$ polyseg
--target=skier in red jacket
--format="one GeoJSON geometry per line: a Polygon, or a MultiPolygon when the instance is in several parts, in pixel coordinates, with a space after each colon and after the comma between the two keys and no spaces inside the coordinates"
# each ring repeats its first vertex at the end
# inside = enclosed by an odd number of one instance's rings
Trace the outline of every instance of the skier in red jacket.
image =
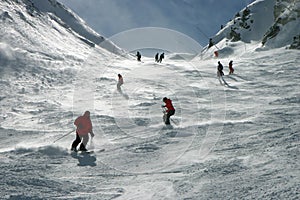
{"type": "Polygon", "coordinates": [[[170,116],[174,115],[175,113],[175,109],[172,104],[172,101],[166,97],[165,98],[164,96],[163,101],[165,104],[165,105],[161,107],[165,107],[167,108],[166,113],[166,115],[164,117],[164,121],[166,125],[170,125],[170,116]]]}
{"type": "Polygon", "coordinates": [[[90,133],[91,137],[94,137],[94,134],[92,128],[92,123],[90,119],[90,113],[89,111],[85,111],[84,115],[79,117],[75,120],[74,125],[76,125],[77,129],[76,130],[76,139],[73,141],[71,150],[73,151],[77,151],[77,149],[76,149],[79,143],[81,143],[79,150],[82,151],[87,151],[86,146],[89,140],[89,136],[88,133],[90,133]]]}

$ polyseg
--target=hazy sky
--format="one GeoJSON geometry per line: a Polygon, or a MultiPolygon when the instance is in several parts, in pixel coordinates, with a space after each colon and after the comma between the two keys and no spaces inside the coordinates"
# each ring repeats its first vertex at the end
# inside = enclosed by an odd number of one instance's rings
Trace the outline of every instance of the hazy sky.
{"type": "Polygon", "coordinates": [[[221,25],[225,25],[238,12],[254,0],[57,0],[71,9],[87,22],[87,24],[100,34],[108,38],[123,31],[126,31],[134,28],[149,27],[160,27],[167,28],[178,31],[189,36],[204,46],[208,43],[208,39],[219,31],[221,25]]]}

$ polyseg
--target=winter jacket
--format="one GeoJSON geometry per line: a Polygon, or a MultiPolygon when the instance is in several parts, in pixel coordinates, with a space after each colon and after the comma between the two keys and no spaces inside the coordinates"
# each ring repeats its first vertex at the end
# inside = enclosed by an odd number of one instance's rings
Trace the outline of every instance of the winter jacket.
{"type": "Polygon", "coordinates": [[[76,131],[79,136],[83,136],[88,134],[88,133],[92,132],[92,124],[89,116],[85,116],[87,115],[85,113],[84,115],[77,118],[74,123],[77,127],[76,131]]]}
{"type": "Polygon", "coordinates": [[[218,67],[218,71],[220,71],[220,73],[223,69],[223,65],[219,63],[218,67]]]}
{"type": "Polygon", "coordinates": [[[167,108],[166,112],[168,112],[172,110],[175,110],[172,104],[172,101],[169,99],[168,98],[165,102],[165,104],[167,105],[163,106],[167,108]]]}

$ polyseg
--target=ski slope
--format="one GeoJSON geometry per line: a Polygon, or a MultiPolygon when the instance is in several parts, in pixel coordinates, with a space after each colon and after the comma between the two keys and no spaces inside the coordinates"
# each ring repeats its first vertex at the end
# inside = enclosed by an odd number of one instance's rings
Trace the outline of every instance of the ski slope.
{"type": "MultiPolygon", "coordinates": [[[[34,91],[37,81],[31,78],[32,86],[28,86],[23,93],[7,85],[10,95],[1,97],[2,113],[1,130],[1,174],[3,174],[1,189],[4,198],[81,199],[178,199],[186,198],[201,199],[264,198],[280,198],[291,199],[298,196],[297,188],[299,177],[299,121],[299,84],[296,80],[299,76],[299,60],[297,51],[278,49],[270,51],[253,52],[240,57],[233,57],[236,74],[224,78],[229,86],[220,85],[215,73],[217,59],[202,60],[198,57],[191,61],[166,59],[160,64],[155,63],[152,58],[146,58],[141,62],[117,57],[106,64],[102,61],[102,68],[98,67],[101,60],[92,53],[83,65],[87,70],[88,74],[77,73],[73,83],[68,83],[67,78],[59,77],[63,84],[54,86],[45,94],[42,90],[34,91]],[[86,109],[90,110],[96,136],[87,148],[96,152],[88,155],[71,154],[69,150],[75,134],[71,134],[53,144],[55,140],[73,129],[72,121],[86,109]],[[162,122],[161,101],[164,96],[170,97],[173,101],[176,111],[172,128],[165,128],[162,122]],[[122,73],[125,82],[120,93],[116,90],[117,73],[122,73]],[[104,152],[99,151],[104,148],[104,152]]],[[[19,80],[10,80],[10,84],[15,85],[21,84],[19,80]]],[[[1,88],[7,83],[1,80],[1,88]]],[[[229,59],[221,59],[224,64],[229,59]]]]}
{"type": "MultiPolygon", "coordinates": [[[[0,17],[4,29],[0,29],[0,149],[1,199],[202,199],[299,199],[299,104],[300,100],[299,87],[299,54],[297,50],[262,48],[259,42],[226,42],[226,48],[217,60],[212,53],[207,51],[191,60],[181,59],[190,56],[177,53],[167,54],[162,63],[155,63],[153,58],[142,57],[142,62],[137,62],[134,57],[111,53],[110,49],[91,44],[88,38],[93,32],[77,21],[73,21],[72,25],[79,23],[77,31],[67,26],[67,18],[63,21],[55,20],[47,6],[58,5],[53,1],[44,2],[45,12],[39,12],[36,7],[26,6],[29,1],[2,1],[0,17]],[[94,152],[90,154],[70,153],[71,144],[75,137],[73,121],[86,110],[90,110],[95,136],[86,147],[94,152]],[[176,109],[175,115],[171,117],[172,127],[166,127],[162,122],[162,100],[165,96],[171,98],[176,109]],[[226,84],[221,84],[216,76],[217,61],[223,62],[226,84]],[[121,91],[117,90],[117,76],[120,72],[125,80],[121,91]],[[229,76],[227,65],[232,59],[235,74],[229,76]],[[87,35],[80,35],[79,30],[84,31],[87,35]]],[[[60,9],[62,18],[69,16],[60,9]]]]}

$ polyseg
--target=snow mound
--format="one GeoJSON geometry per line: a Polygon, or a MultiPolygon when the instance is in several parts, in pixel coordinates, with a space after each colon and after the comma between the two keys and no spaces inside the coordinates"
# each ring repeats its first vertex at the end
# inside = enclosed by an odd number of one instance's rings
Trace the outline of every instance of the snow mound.
{"type": "Polygon", "coordinates": [[[169,56],[165,57],[171,60],[187,60],[187,61],[191,60],[196,56],[195,54],[183,53],[173,53],[169,54],[167,55],[169,56]]]}

